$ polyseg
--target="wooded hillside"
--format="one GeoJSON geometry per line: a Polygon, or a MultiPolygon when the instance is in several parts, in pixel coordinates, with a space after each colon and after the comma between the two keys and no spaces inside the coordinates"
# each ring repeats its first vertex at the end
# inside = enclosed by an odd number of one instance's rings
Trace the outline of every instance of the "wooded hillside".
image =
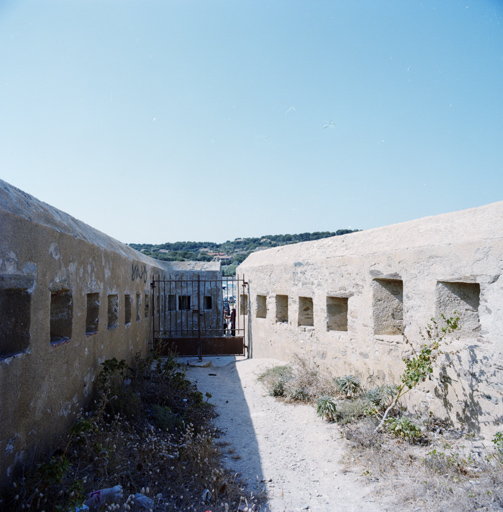
{"type": "Polygon", "coordinates": [[[295,234],[269,235],[252,238],[238,238],[233,241],[227,241],[223,243],[185,241],[160,244],[128,244],[133,248],[158,260],[171,261],[207,261],[220,260],[225,274],[229,275],[234,274],[236,266],[242,262],[252,252],[273,247],[348,234],[360,230],[340,229],[335,232],[319,232],[295,234]]]}

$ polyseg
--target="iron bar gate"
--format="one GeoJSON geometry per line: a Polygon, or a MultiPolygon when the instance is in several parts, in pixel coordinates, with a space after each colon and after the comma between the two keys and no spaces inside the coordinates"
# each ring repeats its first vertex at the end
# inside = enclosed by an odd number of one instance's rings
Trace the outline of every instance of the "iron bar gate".
{"type": "Polygon", "coordinates": [[[243,277],[210,277],[200,274],[184,273],[180,275],[166,277],[154,276],[151,283],[152,290],[153,332],[154,347],[162,354],[173,351],[180,355],[201,357],[211,355],[245,355],[245,328],[249,302],[247,283],[243,277]]]}

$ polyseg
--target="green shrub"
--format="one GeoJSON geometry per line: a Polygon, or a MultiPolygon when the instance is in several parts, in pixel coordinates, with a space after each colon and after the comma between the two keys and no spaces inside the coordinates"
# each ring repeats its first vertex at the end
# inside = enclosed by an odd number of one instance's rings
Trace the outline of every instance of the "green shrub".
{"type": "Polygon", "coordinates": [[[357,398],[350,400],[343,400],[338,403],[338,411],[337,420],[339,424],[344,425],[356,422],[366,416],[373,416],[375,413],[372,405],[366,398],[357,398]]]}
{"type": "Polygon", "coordinates": [[[329,421],[334,421],[336,417],[337,411],[337,403],[335,398],[329,396],[325,396],[318,399],[317,404],[317,415],[329,421]]]}
{"type": "Polygon", "coordinates": [[[336,379],[337,388],[339,393],[347,398],[353,398],[357,396],[361,393],[361,385],[358,377],[351,375],[346,375],[346,376],[336,379]]]}
{"type": "Polygon", "coordinates": [[[284,365],[282,366],[277,366],[269,368],[260,374],[258,378],[259,381],[263,382],[270,396],[279,397],[285,396],[285,383],[293,378],[293,373],[291,365],[284,365]]]}
{"type": "Polygon", "coordinates": [[[392,400],[395,394],[397,389],[397,385],[381,385],[367,391],[364,396],[374,407],[375,405],[376,412],[384,411],[392,400]]]}
{"type": "Polygon", "coordinates": [[[458,474],[459,475],[467,473],[466,467],[467,461],[461,458],[458,453],[453,452],[449,454],[442,452],[440,452],[435,449],[427,454],[423,461],[428,470],[430,470],[442,475],[458,474]]]}
{"type": "Polygon", "coordinates": [[[172,432],[176,431],[177,429],[180,430],[184,427],[184,423],[182,418],[173,412],[169,407],[165,407],[154,404],[152,408],[153,412],[153,421],[155,425],[159,428],[172,432]]]}
{"type": "Polygon", "coordinates": [[[497,452],[497,454],[501,462],[503,462],[503,432],[499,431],[497,431],[492,441],[495,445],[497,452]]]}
{"type": "Polygon", "coordinates": [[[459,317],[454,310],[454,316],[448,319],[444,314],[440,314],[441,322],[445,325],[441,326],[435,318],[431,318],[431,324],[428,324],[424,334],[422,336],[425,343],[421,346],[421,350],[417,350],[405,336],[404,340],[411,348],[412,354],[403,359],[406,367],[401,376],[401,383],[397,386],[393,399],[383,415],[379,424],[376,428],[376,432],[385,424],[387,416],[396,406],[400,398],[427,379],[431,379],[437,361],[440,356],[444,354],[442,349],[448,342],[445,338],[460,328],[459,323],[459,317]]]}
{"type": "Polygon", "coordinates": [[[396,418],[392,417],[387,419],[385,423],[387,430],[391,432],[395,435],[403,438],[408,440],[412,440],[421,437],[422,433],[420,427],[414,423],[407,417],[402,417],[396,418]]]}
{"type": "Polygon", "coordinates": [[[304,388],[294,388],[292,389],[288,389],[288,395],[292,400],[299,401],[308,402],[311,398],[308,391],[304,388]]]}
{"type": "Polygon", "coordinates": [[[337,390],[336,385],[332,377],[323,373],[314,361],[297,355],[294,355],[292,364],[273,367],[264,371],[258,378],[265,386],[271,396],[287,398],[287,400],[307,402],[314,402],[319,398],[323,396],[330,396],[336,394],[337,390]]]}

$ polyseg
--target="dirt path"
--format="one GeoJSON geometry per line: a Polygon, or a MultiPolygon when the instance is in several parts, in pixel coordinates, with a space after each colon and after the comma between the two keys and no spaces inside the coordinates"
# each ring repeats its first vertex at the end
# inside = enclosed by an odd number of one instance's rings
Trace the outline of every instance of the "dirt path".
{"type": "Polygon", "coordinates": [[[188,367],[187,377],[198,384],[199,390],[213,394],[210,402],[215,404],[219,415],[214,423],[226,434],[222,441],[228,442],[225,464],[234,471],[240,473],[248,483],[248,490],[258,492],[265,490],[269,499],[268,510],[272,512],[292,512],[296,511],[379,512],[393,509],[378,504],[372,493],[372,487],[365,483],[357,474],[341,464],[340,458],[344,450],[344,444],[337,426],[321,421],[312,406],[287,404],[267,395],[263,387],[256,378],[264,369],[282,362],[269,359],[245,359],[234,361],[230,358],[214,358],[210,367],[188,367]]]}

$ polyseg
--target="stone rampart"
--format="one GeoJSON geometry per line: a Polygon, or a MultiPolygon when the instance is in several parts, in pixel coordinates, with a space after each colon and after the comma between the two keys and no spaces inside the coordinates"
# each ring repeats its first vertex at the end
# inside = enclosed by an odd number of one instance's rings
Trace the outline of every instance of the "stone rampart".
{"type": "Polygon", "coordinates": [[[410,349],[405,338],[418,347],[422,341],[421,334],[432,318],[451,317],[455,310],[460,317],[461,326],[442,360],[442,371],[409,398],[412,406],[469,426],[474,431],[489,434],[501,429],[503,414],[503,255],[503,201],[482,207],[317,241],[285,246],[253,253],[237,269],[249,281],[249,346],[254,357],[291,358],[294,353],[304,354],[329,367],[336,376],[358,374],[365,384],[397,383],[404,368],[402,358],[410,349]]]}
{"type": "Polygon", "coordinates": [[[0,181],[0,472],[0,482],[7,483],[17,468],[51,449],[58,436],[74,421],[76,413],[90,400],[94,381],[101,369],[100,363],[109,358],[132,360],[135,353],[148,351],[151,337],[150,284],[152,273],[160,274],[164,271],[157,262],[60,211],[5,183],[0,181]]]}

